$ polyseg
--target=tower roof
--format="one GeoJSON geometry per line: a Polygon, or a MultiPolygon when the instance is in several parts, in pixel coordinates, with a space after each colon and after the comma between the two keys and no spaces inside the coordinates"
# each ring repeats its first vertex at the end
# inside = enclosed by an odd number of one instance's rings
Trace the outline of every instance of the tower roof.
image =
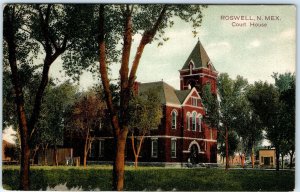
{"type": "MultiPolygon", "coordinates": [[[[203,67],[208,68],[208,65],[210,61],[210,59],[204,48],[201,43],[199,39],[193,50],[186,61],[182,68],[182,70],[187,69],[189,69],[189,65],[191,61],[194,63],[194,67],[197,68],[203,67]]],[[[212,70],[216,71],[213,65],[211,63],[212,70]]]]}

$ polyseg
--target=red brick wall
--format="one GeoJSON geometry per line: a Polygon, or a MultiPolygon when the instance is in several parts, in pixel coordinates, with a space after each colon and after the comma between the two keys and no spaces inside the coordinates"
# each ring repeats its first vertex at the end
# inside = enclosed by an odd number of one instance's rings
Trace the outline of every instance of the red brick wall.
{"type": "Polygon", "coordinates": [[[180,89],[182,90],[187,89],[188,83],[192,80],[202,86],[209,82],[211,85],[211,89],[213,93],[216,93],[217,86],[216,83],[217,76],[217,72],[213,71],[210,70],[205,68],[200,68],[202,69],[197,69],[193,70],[193,72],[191,76],[183,76],[186,75],[190,75],[190,71],[189,70],[185,71],[180,71],[180,89]],[[202,76],[204,73],[204,76],[199,77],[199,73],[203,73],[202,76]]]}

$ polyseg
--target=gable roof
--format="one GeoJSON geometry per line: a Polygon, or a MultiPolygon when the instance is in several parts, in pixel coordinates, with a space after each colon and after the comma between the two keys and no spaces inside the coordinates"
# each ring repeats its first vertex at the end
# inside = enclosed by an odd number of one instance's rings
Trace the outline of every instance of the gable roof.
{"type": "MultiPolygon", "coordinates": [[[[209,59],[208,55],[205,50],[200,41],[199,39],[193,50],[186,61],[181,70],[188,69],[189,69],[189,65],[191,61],[194,63],[194,67],[197,68],[203,67],[208,68],[208,64],[210,61],[210,57],[209,59]]],[[[212,64],[211,63],[212,70],[216,71],[216,70],[212,64]]]]}
{"type": "Polygon", "coordinates": [[[144,93],[145,92],[151,89],[155,90],[159,97],[161,104],[167,105],[166,104],[180,105],[184,104],[189,96],[194,92],[196,91],[197,95],[201,98],[198,93],[196,89],[194,88],[190,90],[177,90],[168,84],[162,81],[157,81],[159,82],[141,83],[139,85],[138,94],[144,93]]]}
{"type": "Polygon", "coordinates": [[[161,102],[161,104],[172,104],[179,105],[181,104],[175,92],[175,90],[173,87],[162,81],[157,81],[159,82],[144,83],[140,84],[139,87],[139,94],[145,92],[150,89],[154,89],[157,92],[161,102]]]}
{"type": "Polygon", "coordinates": [[[192,90],[176,90],[175,93],[177,96],[181,104],[183,104],[183,102],[184,102],[186,98],[189,94],[191,91],[192,90]]]}
{"type": "Polygon", "coordinates": [[[192,88],[182,103],[183,104],[185,104],[190,96],[195,92],[200,99],[201,100],[202,100],[201,97],[197,91],[198,90],[194,87],[195,88],[192,88]]]}

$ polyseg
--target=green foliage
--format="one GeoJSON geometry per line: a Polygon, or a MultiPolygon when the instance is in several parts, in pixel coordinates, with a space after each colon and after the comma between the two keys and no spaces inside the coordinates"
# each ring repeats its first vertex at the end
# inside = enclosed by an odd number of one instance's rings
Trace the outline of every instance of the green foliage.
{"type": "Polygon", "coordinates": [[[204,120],[209,126],[214,128],[218,128],[220,122],[219,103],[217,97],[217,95],[212,93],[211,90],[211,85],[209,84],[207,84],[203,87],[201,96],[203,104],[206,110],[206,115],[204,116],[204,120]]]}
{"type": "MultiPolygon", "coordinates": [[[[230,131],[228,135],[228,155],[232,157],[234,156],[238,149],[239,139],[237,133],[233,131],[230,131]]],[[[226,150],[224,137],[220,136],[219,136],[218,140],[219,144],[218,152],[223,158],[226,157],[226,150]]]]}
{"type": "MultiPolygon", "coordinates": [[[[275,82],[275,86],[271,84],[260,82],[256,82],[249,90],[248,98],[254,110],[254,113],[259,116],[267,134],[267,137],[271,142],[276,149],[277,160],[279,158],[279,153],[285,154],[289,152],[294,153],[295,145],[295,75],[288,73],[278,75],[277,73],[273,75],[275,82]]],[[[277,167],[278,170],[278,165],[279,161],[277,161],[277,167]]]]}
{"type": "Polygon", "coordinates": [[[87,137],[85,136],[91,137],[91,132],[99,128],[100,122],[103,123],[105,115],[105,105],[102,96],[100,95],[101,91],[94,89],[90,89],[85,92],[80,93],[76,99],[75,102],[70,105],[66,113],[65,120],[65,127],[67,132],[82,137],[87,137]]]}
{"type": "Polygon", "coordinates": [[[129,114],[130,112],[130,122],[129,124],[132,132],[134,132],[134,128],[135,129],[139,130],[139,134],[142,135],[150,133],[151,128],[152,129],[156,129],[161,122],[162,114],[162,108],[160,100],[158,95],[154,88],[149,90],[136,96],[131,100],[129,114]]]}
{"type": "MultiPolygon", "coordinates": [[[[159,189],[170,191],[175,189],[179,191],[265,191],[292,191],[295,186],[295,171],[281,171],[278,173],[274,171],[254,170],[230,170],[226,172],[221,169],[172,169],[152,167],[141,167],[137,170],[128,167],[125,176],[125,180],[130,181],[125,184],[124,190],[133,191],[138,191],[147,190],[154,191],[159,189]]],[[[111,191],[110,181],[112,176],[111,171],[112,167],[108,168],[104,167],[94,167],[85,169],[81,168],[67,168],[61,167],[57,168],[51,167],[47,168],[41,167],[33,167],[31,170],[31,179],[32,190],[45,190],[49,187],[53,187],[59,184],[65,184],[69,190],[72,188],[81,189],[86,191],[91,190],[100,190],[111,191]]],[[[18,169],[11,169],[3,168],[3,184],[5,189],[17,190],[18,176],[19,178],[18,169]]]]}
{"type": "MultiPolygon", "coordinates": [[[[16,113],[16,106],[15,101],[16,97],[13,85],[11,79],[11,71],[7,68],[5,68],[3,72],[3,128],[12,125],[14,129],[17,129],[18,123],[18,121],[16,113]]],[[[37,89],[39,80],[40,80],[40,72],[36,71],[37,67],[28,65],[24,65],[19,69],[20,82],[23,89],[23,95],[26,108],[25,109],[26,115],[29,116],[30,112],[31,109],[32,111],[34,101],[34,97],[33,93],[35,93],[37,89]]]]}
{"type": "Polygon", "coordinates": [[[248,87],[248,83],[246,79],[242,78],[241,76],[237,76],[236,80],[231,79],[227,73],[221,73],[218,78],[218,89],[220,101],[220,116],[221,126],[219,126],[221,134],[225,136],[224,129],[227,127],[229,131],[232,130],[237,130],[245,128],[245,120],[249,115],[249,111],[245,111],[245,105],[247,105],[247,102],[245,98],[245,91],[248,87]]]}
{"type": "MultiPolygon", "coordinates": [[[[68,75],[78,79],[84,68],[94,73],[98,70],[96,63],[99,59],[99,49],[98,45],[99,33],[99,16],[100,12],[99,5],[84,5],[70,5],[69,11],[71,15],[79,13],[83,15],[79,20],[76,16],[73,27],[76,27],[76,30],[81,29],[81,33],[76,44],[72,44],[67,52],[62,56],[63,62],[63,66],[68,75]]],[[[104,24],[107,60],[108,64],[112,64],[120,62],[122,53],[123,36],[124,34],[125,9],[127,5],[123,4],[118,5],[114,4],[105,5],[105,17],[106,19],[104,24]]],[[[187,22],[191,22],[195,32],[200,27],[203,16],[203,9],[208,6],[203,5],[166,5],[167,11],[163,19],[156,32],[157,33],[151,41],[157,41],[160,46],[169,39],[165,33],[165,29],[173,26],[174,22],[174,17],[178,17],[187,22]]],[[[145,5],[141,4],[130,5],[132,21],[132,36],[138,34],[142,34],[153,27],[161,11],[165,5],[161,4],[149,4],[145,5]]],[[[71,26],[69,30],[72,30],[71,26]]]]}
{"type": "Polygon", "coordinates": [[[284,74],[280,74],[279,76],[276,74],[273,76],[275,80],[275,85],[277,89],[279,92],[279,99],[281,103],[280,115],[281,119],[278,125],[279,129],[283,129],[284,131],[282,134],[284,135],[282,140],[281,141],[281,152],[282,154],[286,154],[289,152],[294,153],[295,149],[295,110],[296,112],[295,105],[295,75],[290,73],[286,73],[284,74]]]}
{"type": "Polygon", "coordinates": [[[59,145],[63,145],[64,127],[65,112],[67,108],[71,106],[75,102],[75,98],[77,91],[77,86],[73,86],[70,82],[66,81],[60,85],[56,86],[50,84],[47,88],[44,98],[44,102],[42,104],[41,115],[36,126],[36,128],[32,138],[33,139],[32,144],[48,144],[54,146],[59,145]]]}

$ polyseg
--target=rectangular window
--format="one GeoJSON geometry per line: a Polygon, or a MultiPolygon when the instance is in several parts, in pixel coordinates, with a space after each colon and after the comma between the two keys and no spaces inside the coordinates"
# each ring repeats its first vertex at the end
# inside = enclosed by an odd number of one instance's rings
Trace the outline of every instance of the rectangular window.
{"type": "Polygon", "coordinates": [[[100,132],[102,128],[102,124],[100,120],[99,125],[99,130],[100,132]]]}
{"type": "Polygon", "coordinates": [[[103,157],[104,155],[104,140],[100,140],[99,143],[99,157],[103,157]]]}
{"type": "Polygon", "coordinates": [[[192,118],[192,131],[196,131],[196,113],[193,113],[192,118]]]}
{"type": "Polygon", "coordinates": [[[196,98],[192,98],[192,105],[194,106],[198,106],[198,99],[196,98]]]}
{"type": "Polygon", "coordinates": [[[198,122],[199,133],[200,132],[202,132],[201,125],[201,121],[202,121],[201,117],[199,117],[198,122]]]}
{"type": "Polygon", "coordinates": [[[261,159],[261,163],[264,163],[263,159],[264,160],[263,156],[262,155],[261,159]]]}
{"type": "Polygon", "coordinates": [[[196,121],[195,123],[196,119],[194,117],[192,120],[192,131],[196,131],[196,121]]]}
{"type": "Polygon", "coordinates": [[[213,138],[213,132],[211,127],[210,129],[210,136],[212,140],[213,138]]]}
{"type": "Polygon", "coordinates": [[[152,143],[151,147],[152,145],[151,149],[152,147],[151,153],[151,157],[156,158],[157,158],[158,154],[158,140],[157,139],[153,139],[152,142],[152,143]]]}
{"type": "Polygon", "coordinates": [[[92,141],[91,143],[90,141],[89,152],[89,156],[90,158],[94,158],[95,156],[95,152],[98,152],[96,151],[95,150],[95,146],[96,148],[95,144],[96,143],[92,141]]]}
{"type": "Polygon", "coordinates": [[[176,141],[177,140],[173,139],[171,141],[171,156],[172,158],[176,158],[176,141]]]}

